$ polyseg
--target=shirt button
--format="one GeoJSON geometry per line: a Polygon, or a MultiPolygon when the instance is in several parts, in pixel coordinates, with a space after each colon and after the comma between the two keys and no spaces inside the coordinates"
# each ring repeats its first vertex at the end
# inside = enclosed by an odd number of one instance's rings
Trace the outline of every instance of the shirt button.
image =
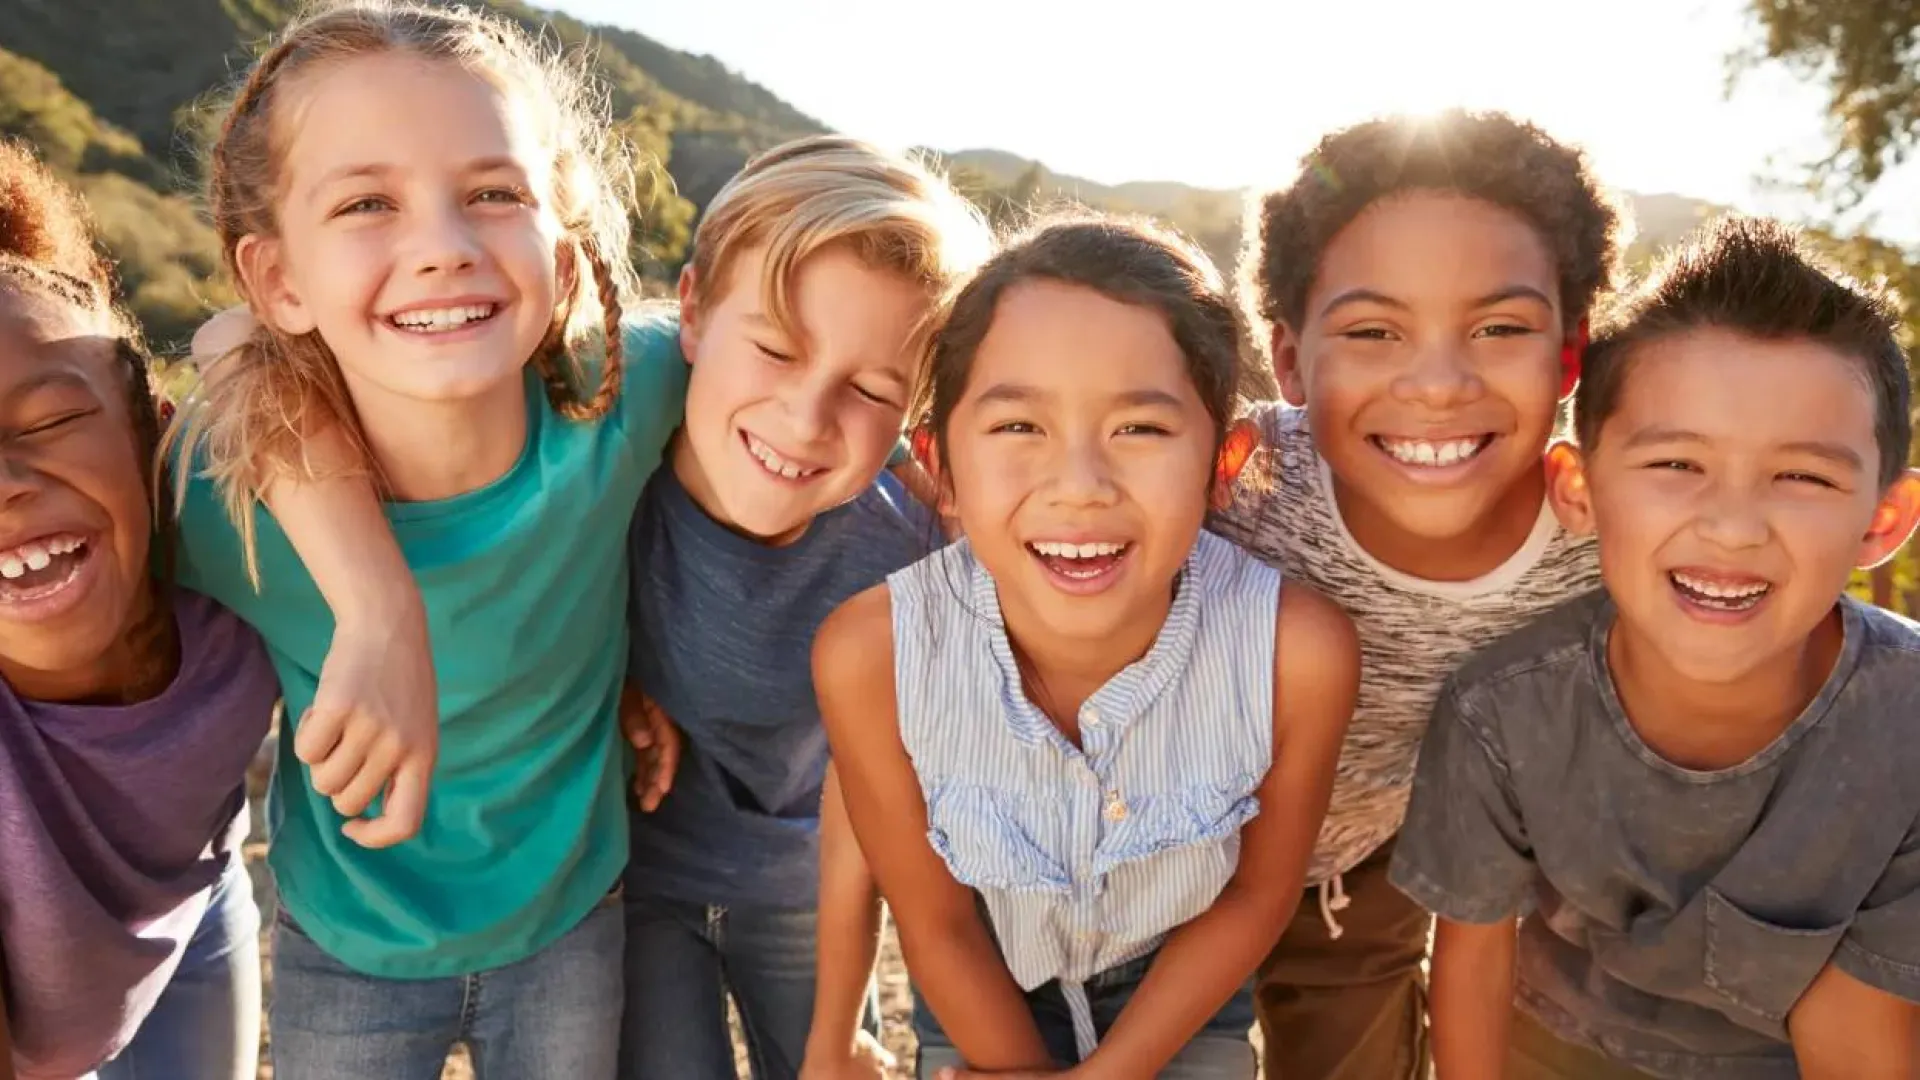
{"type": "Polygon", "coordinates": [[[1082,722],[1087,726],[1097,726],[1100,722],[1100,717],[1097,711],[1090,706],[1082,710],[1082,722]]]}
{"type": "Polygon", "coordinates": [[[1107,795],[1107,801],[1104,811],[1105,818],[1112,822],[1119,822],[1126,818],[1128,811],[1125,803],[1119,796],[1118,791],[1110,791],[1107,795]]]}

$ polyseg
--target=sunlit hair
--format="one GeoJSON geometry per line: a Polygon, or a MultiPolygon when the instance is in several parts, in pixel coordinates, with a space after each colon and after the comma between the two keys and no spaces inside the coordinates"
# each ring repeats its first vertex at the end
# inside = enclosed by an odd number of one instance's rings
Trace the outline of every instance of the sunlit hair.
{"type": "Polygon", "coordinates": [[[1149,220],[1068,210],[1039,221],[1007,244],[961,289],[932,344],[930,364],[917,390],[911,416],[928,428],[945,458],[947,427],[952,414],[965,393],[975,357],[1007,292],[1025,282],[1046,281],[1085,288],[1113,301],[1150,310],[1161,316],[1186,361],[1188,374],[1212,421],[1215,449],[1219,448],[1232,421],[1243,411],[1249,396],[1251,374],[1240,355],[1240,318],[1221,274],[1199,247],[1149,220]]]}
{"type": "Polygon", "coordinates": [[[1366,121],[1329,134],[1301,160],[1297,174],[1284,185],[1260,195],[1250,206],[1239,270],[1241,298],[1257,344],[1268,349],[1274,327],[1284,323],[1299,331],[1322,258],[1333,239],[1367,208],[1384,199],[1413,192],[1448,193],[1486,202],[1515,214],[1534,228],[1555,264],[1562,307],[1569,331],[1588,316],[1597,299],[1614,282],[1627,227],[1612,195],[1598,182],[1585,155],[1532,125],[1498,112],[1478,113],[1452,109],[1430,116],[1396,116],[1366,121]]]}
{"type": "Polygon", "coordinates": [[[1716,328],[1761,341],[1811,341],[1853,360],[1874,399],[1876,441],[1880,456],[1879,485],[1889,486],[1907,466],[1912,433],[1911,378],[1907,358],[1897,340],[1893,303],[1828,266],[1810,252],[1794,229],[1765,219],[1730,215],[1704,227],[1667,255],[1647,279],[1623,299],[1587,349],[1573,409],[1578,442],[1590,451],[1597,446],[1604,423],[1614,413],[1637,356],[1647,345],[1691,331],[1716,328]]]}
{"type": "MultiPolygon", "coordinates": [[[[542,144],[553,153],[552,209],[564,233],[558,251],[562,287],[548,333],[531,359],[557,412],[580,421],[602,416],[618,396],[624,368],[619,329],[623,300],[635,292],[628,247],[633,168],[630,148],[613,133],[602,94],[586,77],[585,60],[551,51],[502,17],[454,6],[360,0],[325,5],[292,23],[251,67],[229,106],[211,151],[208,200],[229,272],[239,288],[247,288],[235,258],[244,237],[277,235],[277,214],[285,186],[282,164],[294,132],[278,121],[281,102],[298,80],[332,63],[392,52],[458,65],[495,86],[541,127],[542,144]],[[596,340],[602,362],[584,365],[579,357],[596,340]]],[[[257,327],[250,341],[219,361],[219,378],[205,380],[171,436],[182,444],[176,451],[217,482],[245,547],[250,577],[256,575],[252,505],[276,476],[313,477],[314,467],[301,452],[302,438],[336,419],[359,446],[369,475],[375,471],[335,357],[317,333],[294,336],[276,330],[255,305],[257,327]]],[[[326,123],[324,103],[306,113],[305,123],[326,123]]]]}
{"type": "Polygon", "coordinates": [[[694,236],[692,300],[695,311],[705,310],[729,287],[731,270],[744,253],[764,248],[763,269],[757,286],[766,315],[793,341],[801,338],[791,299],[797,269],[809,256],[829,247],[845,247],[869,267],[899,274],[920,285],[934,302],[914,335],[914,355],[919,355],[943,304],[960,281],[983,261],[992,249],[992,236],[981,214],[940,176],[917,160],[851,138],[827,135],[794,140],[755,156],[711,201],[694,236]]]}
{"type": "Polygon", "coordinates": [[[155,525],[152,561],[163,586],[171,571],[171,509],[159,452],[161,429],[147,361],[135,323],[114,303],[111,270],[95,243],[90,218],[79,195],[58,179],[26,146],[11,139],[0,139],[0,296],[31,294],[62,305],[102,337],[111,340],[123,374],[139,467],[148,475],[147,491],[155,525]]]}

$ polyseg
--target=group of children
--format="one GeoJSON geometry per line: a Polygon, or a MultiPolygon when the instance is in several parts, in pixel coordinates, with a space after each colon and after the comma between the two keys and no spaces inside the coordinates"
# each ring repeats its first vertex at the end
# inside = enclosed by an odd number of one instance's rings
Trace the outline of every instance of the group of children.
{"type": "Polygon", "coordinates": [[[211,149],[209,202],[244,308],[203,329],[192,390],[164,409],[76,198],[18,145],[0,152],[0,1076],[251,1078],[260,1035],[258,923],[243,867],[244,771],[279,702],[284,720],[268,814],[277,905],[268,1024],[281,1080],[433,1078],[460,1042],[482,1078],[731,1078],[730,1002],[758,1080],[880,1076],[873,979],[884,896],[910,969],[921,1076],[1254,1077],[1253,1026],[1273,1080],[1920,1077],[1920,785],[1919,627],[1843,595],[1849,571],[1891,556],[1920,520],[1908,370],[1886,303],[1821,268],[1783,227],[1739,218],[1712,225],[1615,298],[1620,221],[1579,153],[1504,115],[1377,120],[1331,134],[1252,209],[1239,299],[1196,248],[1150,224],[1090,214],[1045,219],[998,245],[957,193],[917,162],[839,137],[806,138],[755,158],[706,208],[675,304],[633,308],[622,153],[576,71],[503,21],[462,8],[356,1],[296,21],[248,71],[211,149]],[[1254,401],[1248,327],[1285,400],[1254,401]]]}

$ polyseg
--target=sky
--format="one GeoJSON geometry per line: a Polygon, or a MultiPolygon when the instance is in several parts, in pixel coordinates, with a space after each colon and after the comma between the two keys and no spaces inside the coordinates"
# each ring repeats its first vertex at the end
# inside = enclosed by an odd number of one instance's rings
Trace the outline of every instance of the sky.
{"type": "MultiPolygon", "coordinates": [[[[708,54],[833,128],[889,145],[955,150],[992,147],[1043,160],[1051,170],[1103,182],[1169,180],[1230,189],[1280,180],[1321,134],[1376,113],[1460,105],[1505,109],[1587,149],[1605,182],[1641,193],[1669,192],[1795,219],[1818,215],[1823,208],[1789,189],[1800,165],[1826,149],[1822,91],[1774,64],[1742,76],[1728,95],[1728,55],[1758,38],[1745,0],[1189,0],[1137,5],[1056,0],[557,0],[556,6],[586,21],[622,24],[684,51],[708,54]]],[[[1909,167],[1884,179],[1866,206],[1871,232],[1907,243],[1920,243],[1920,169],[1909,167]]]]}

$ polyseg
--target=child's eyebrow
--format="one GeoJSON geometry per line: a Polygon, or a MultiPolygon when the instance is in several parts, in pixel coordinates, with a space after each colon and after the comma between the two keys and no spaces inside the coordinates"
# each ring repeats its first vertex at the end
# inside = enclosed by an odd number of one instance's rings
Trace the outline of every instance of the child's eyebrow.
{"type": "MultiPolygon", "coordinates": [[[[1371,303],[1402,311],[1410,310],[1410,306],[1405,302],[1370,288],[1358,287],[1338,294],[1323,307],[1320,317],[1325,318],[1339,308],[1354,304],[1371,303]]],[[[1473,301],[1470,306],[1475,309],[1490,307],[1511,300],[1530,300],[1549,308],[1553,306],[1550,298],[1541,289],[1525,284],[1515,283],[1504,286],[1473,301]]]]}
{"type": "Polygon", "coordinates": [[[1840,444],[1817,441],[1798,441],[1785,444],[1780,448],[1785,452],[1805,455],[1820,458],[1838,466],[1857,472],[1864,472],[1864,462],[1858,453],[1852,449],[1840,444]]]}
{"type": "MultiPolygon", "coordinates": [[[[1024,384],[1000,383],[983,390],[976,400],[976,404],[982,406],[999,403],[1022,403],[1053,396],[1049,393],[1024,384]]],[[[1181,408],[1183,403],[1180,398],[1163,390],[1145,388],[1125,391],[1115,394],[1109,399],[1114,406],[1125,408],[1150,407],[1181,408]]]]}
{"type": "Polygon", "coordinates": [[[1364,287],[1359,287],[1344,291],[1333,298],[1322,308],[1321,317],[1325,318],[1339,308],[1360,303],[1372,303],[1403,311],[1409,310],[1409,304],[1372,289],[1364,287]]]}
{"type": "Polygon", "coordinates": [[[10,400],[20,399],[40,390],[52,387],[61,387],[93,392],[93,385],[81,374],[62,367],[50,367],[23,380],[8,391],[6,397],[10,400]]]}
{"type": "MultiPolygon", "coordinates": [[[[1823,459],[1837,466],[1857,472],[1864,472],[1864,461],[1856,451],[1842,444],[1820,440],[1800,440],[1781,444],[1775,449],[1779,452],[1804,455],[1823,459]]],[[[1655,426],[1640,429],[1629,436],[1622,445],[1626,449],[1634,449],[1648,446],[1677,443],[1709,445],[1712,440],[1700,433],[1663,426],[1655,426]]]]}

